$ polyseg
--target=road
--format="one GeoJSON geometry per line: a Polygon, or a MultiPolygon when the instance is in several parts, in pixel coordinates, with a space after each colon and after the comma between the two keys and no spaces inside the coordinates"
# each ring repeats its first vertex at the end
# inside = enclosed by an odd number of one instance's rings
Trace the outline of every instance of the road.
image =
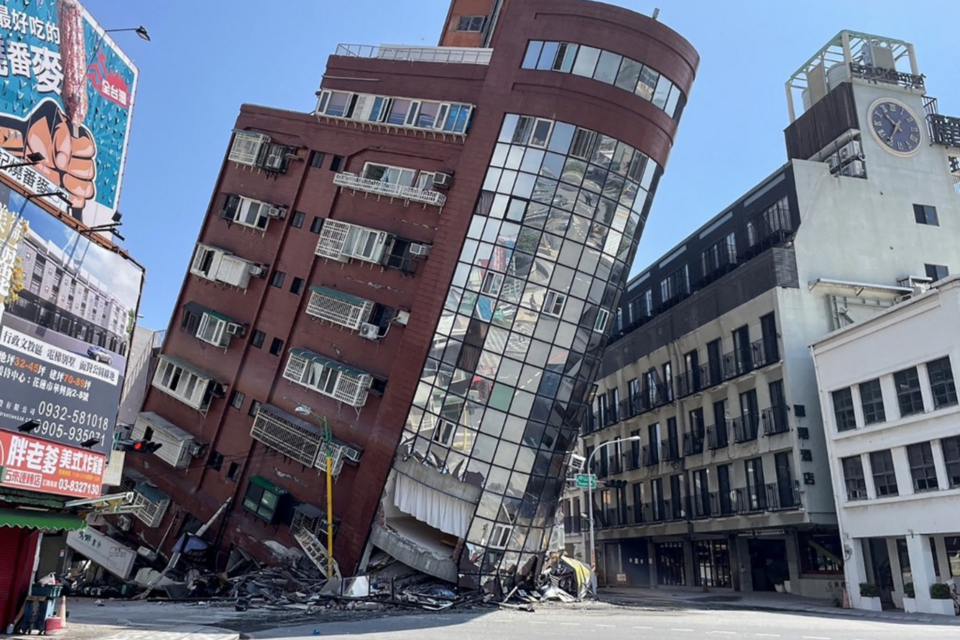
{"type": "Polygon", "coordinates": [[[581,610],[557,607],[539,607],[535,613],[481,610],[472,614],[425,614],[351,622],[322,623],[253,632],[248,636],[256,639],[299,640],[320,636],[329,639],[366,636],[372,639],[397,640],[500,640],[542,638],[553,640],[636,640],[644,638],[663,640],[953,640],[960,637],[960,627],[948,624],[934,625],[909,622],[905,623],[844,617],[820,617],[803,614],[741,610],[642,610],[627,608],[581,610]]]}

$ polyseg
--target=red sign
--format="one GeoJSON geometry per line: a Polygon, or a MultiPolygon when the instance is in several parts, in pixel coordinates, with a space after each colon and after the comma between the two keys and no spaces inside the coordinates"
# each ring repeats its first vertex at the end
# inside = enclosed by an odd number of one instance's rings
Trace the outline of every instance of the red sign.
{"type": "Polygon", "coordinates": [[[106,457],[101,454],[0,429],[0,486],[84,498],[100,497],[106,457]]]}

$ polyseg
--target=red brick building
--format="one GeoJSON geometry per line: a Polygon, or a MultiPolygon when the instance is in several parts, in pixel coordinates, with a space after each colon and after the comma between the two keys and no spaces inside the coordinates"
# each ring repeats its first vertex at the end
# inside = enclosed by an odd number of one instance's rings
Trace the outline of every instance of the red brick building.
{"type": "MultiPolygon", "coordinates": [[[[536,405],[552,414],[541,422],[561,435],[531,446],[543,463],[522,473],[536,488],[536,528],[547,528],[544,514],[557,509],[566,458],[583,415],[609,323],[624,283],[697,66],[698,55],[684,39],[649,17],[585,0],[453,0],[440,47],[341,47],[330,57],[314,114],[247,105],[242,108],[164,344],[160,365],[133,434],[164,443],[156,456],[137,458],[127,473],[142,498],[137,535],[166,552],[184,531],[193,531],[229,498],[232,506],[212,529],[221,552],[235,546],[268,561],[277,546],[298,547],[292,534],[304,528],[324,539],[325,500],[320,423],[326,417],[335,438],[334,489],[335,554],[346,575],[358,568],[370,540],[373,520],[388,521],[380,503],[394,459],[434,455],[414,444],[418,440],[449,450],[450,473],[430,457],[437,487],[456,476],[455,526],[427,521],[425,530],[453,552],[465,549],[468,504],[489,488],[490,461],[475,464],[469,448],[488,439],[470,420],[499,415],[490,394],[531,395],[530,407],[501,410],[507,425],[537,424],[536,405]],[[412,405],[433,362],[453,370],[463,421],[443,414],[440,403],[430,419],[412,405]],[[553,390],[525,391],[522,381],[509,384],[478,362],[487,333],[497,337],[498,356],[524,374],[554,381],[553,390]],[[473,284],[485,297],[458,320],[443,310],[473,284]],[[506,301],[510,289],[529,288],[538,310],[506,301]],[[548,272],[557,272],[556,290],[534,282],[548,272]],[[484,222],[499,215],[504,227],[485,232],[484,222]],[[529,358],[510,351],[519,343],[532,348],[529,358]],[[569,261],[560,248],[564,241],[578,257],[569,261]],[[559,364],[557,373],[548,372],[547,353],[559,364]]],[[[456,580],[456,570],[413,557],[405,560],[434,575],[456,580]]],[[[489,554],[479,574],[497,573],[489,561],[500,552],[489,554]]],[[[496,462],[509,475],[513,463],[496,462]]]]}

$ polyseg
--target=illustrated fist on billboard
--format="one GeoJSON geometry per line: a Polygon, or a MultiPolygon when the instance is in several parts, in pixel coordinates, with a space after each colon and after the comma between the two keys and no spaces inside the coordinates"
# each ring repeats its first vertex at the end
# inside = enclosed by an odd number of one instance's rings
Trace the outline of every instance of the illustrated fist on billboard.
{"type": "Polygon", "coordinates": [[[95,194],[96,167],[95,163],[96,145],[91,132],[83,125],[73,127],[60,106],[51,99],[40,103],[28,119],[22,120],[11,118],[0,118],[0,146],[22,159],[36,153],[44,158],[32,167],[69,194],[72,208],[81,210],[95,194]]]}

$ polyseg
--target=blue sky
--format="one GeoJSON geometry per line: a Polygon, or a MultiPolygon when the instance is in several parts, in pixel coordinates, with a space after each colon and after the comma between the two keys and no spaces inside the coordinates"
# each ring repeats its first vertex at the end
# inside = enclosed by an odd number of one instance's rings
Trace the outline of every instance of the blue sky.
{"type": "MultiPolygon", "coordinates": [[[[322,0],[286,0],[270,3],[259,0],[85,0],[90,12],[106,29],[146,25],[153,40],[148,44],[132,33],[115,33],[117,42],[140,68],[140,83],[135,108],[121,202],[127,249],[148,269],[140,324],[157,330],[167,327],[240,105],[245,102],[303,111],[312,109],[326,59],[340,42],[364,44],[393,43],[435,45],[449,5],[448,0],[352,0],[343,4],[322,0]]],[[[632,270],[635,274],[786,161],[782,131],[788,123],[784,84],[790,74],[842,28],[899,38],[915,44],[921,72],[927,76],[928,93],[938,98],[941,113],[960,116],[960,57],[956,27],[960,22],[960,2],[949,0],[842,2],[823,0],[794,1],[620,0],[614,3],[648,14],[659,5],[660,20],[686,37],[701,52],[702,64],[632,270]]]]}

